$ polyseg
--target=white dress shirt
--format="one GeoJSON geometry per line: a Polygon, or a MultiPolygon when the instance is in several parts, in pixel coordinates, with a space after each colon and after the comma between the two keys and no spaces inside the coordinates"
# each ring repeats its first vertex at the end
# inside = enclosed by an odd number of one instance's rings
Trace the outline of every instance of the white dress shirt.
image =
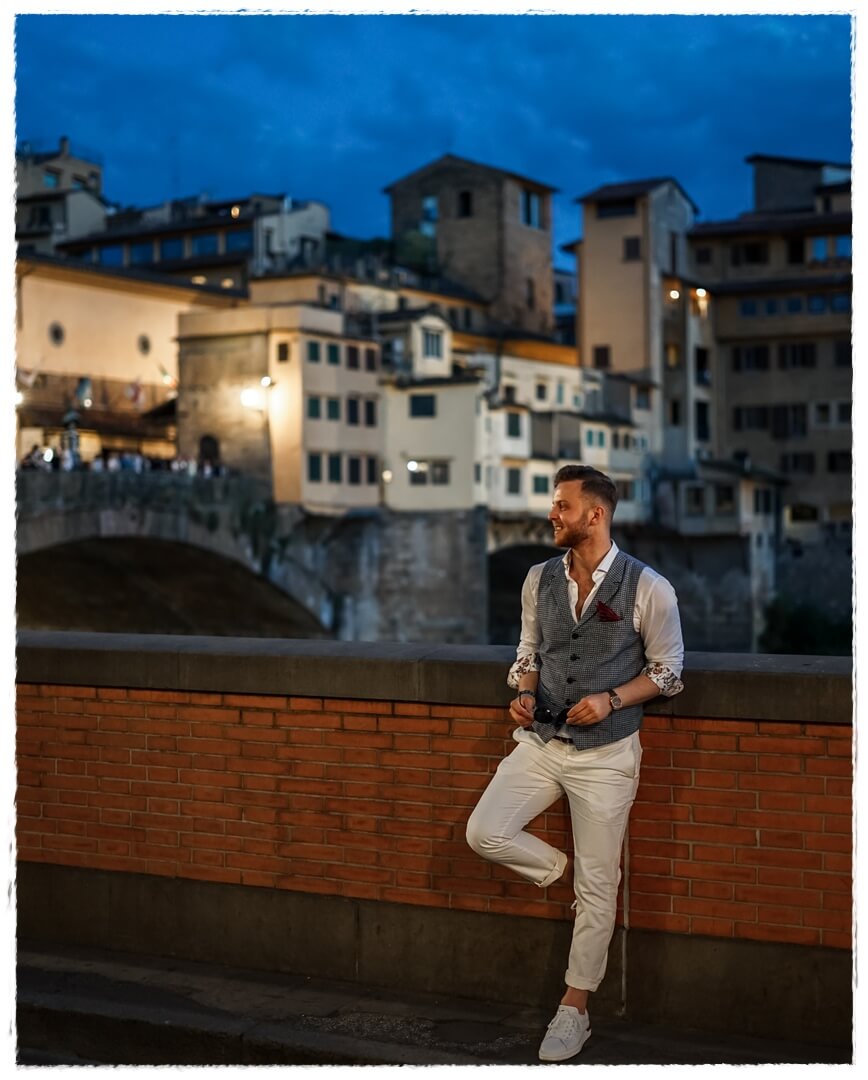
{"type": "MultiPolygon", "coordinates": [[[[670,582],[647,565],[641,572],[637,585],[633,615],[633,626],[642,639],[647,663],[642,672],[652,680],[664,696],[670,697],[684,690],[680,677],[682,671],[684,650],[676,595],[670,582]]],[[[537,604],[539,583],[545,562],[530,567],[522,589],[522,623],[516,661],[510,669],[507,681],[509,686],[517,689],[520,675],[540,669],[539,646],[541,641],[537,616],[537,604]]],[[[619,550],[613,540],[611,547],[592,574],[593,585],[582,607],[581,615],[585,615],[619,550]]],[[[563,562],[570,598],[570,609],[574,624],[579,621],[576,611],[579,599],[578,584],[570,575],[571,550],[566,551],[563,562]]]]}

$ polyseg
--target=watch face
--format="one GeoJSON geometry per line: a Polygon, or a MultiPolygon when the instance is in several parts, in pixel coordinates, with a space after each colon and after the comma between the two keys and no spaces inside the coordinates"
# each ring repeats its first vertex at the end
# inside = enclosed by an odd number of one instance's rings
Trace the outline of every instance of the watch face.
{"type": "Polygon", "coordinates": [[[622,707],[622,702],[619,696],[612,692],[609,696],[611,705],[613,709],[618,709],[622,707]]]}

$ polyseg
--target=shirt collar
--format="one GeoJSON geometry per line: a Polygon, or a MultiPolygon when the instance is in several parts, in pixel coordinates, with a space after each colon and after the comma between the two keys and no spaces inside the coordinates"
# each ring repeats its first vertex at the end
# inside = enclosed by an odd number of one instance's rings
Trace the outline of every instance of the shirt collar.
{"type": "MultiPolygon", "coordinates": [[[[592,579],[596,582],[601,581],[606,575],[619,551],[616,543],[612,540],[610,548],[597,567],[592,574],[592,579]]],[[[567,549],[562,561],[564,566],[566,575],[569,577],[571,562],[571,549],[567,549]]]]}

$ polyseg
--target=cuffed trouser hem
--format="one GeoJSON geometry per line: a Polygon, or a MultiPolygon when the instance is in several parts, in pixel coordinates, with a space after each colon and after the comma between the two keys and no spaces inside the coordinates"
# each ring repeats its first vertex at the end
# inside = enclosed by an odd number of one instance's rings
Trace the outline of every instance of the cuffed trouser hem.
{"type": "Polygon", "coordinates": [[[539,888],[546,888],[558,880],[563,874],[566,868],[568,860],[566,855],[563,852],[557,851],[557,860],[555,868],[539,883],[539,888]]]}
{"type": "Polygon", "coordinates": [[[602,980],[594,981],[585,980],[567,974],[565,977],[565,985],[571,988],[593,992],[597,990],[602,980]]]}

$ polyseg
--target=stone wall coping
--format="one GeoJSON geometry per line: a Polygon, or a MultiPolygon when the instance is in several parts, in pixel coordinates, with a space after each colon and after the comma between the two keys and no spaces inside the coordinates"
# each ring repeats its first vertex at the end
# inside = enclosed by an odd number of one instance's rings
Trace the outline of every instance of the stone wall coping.
{"type": "MultiPolygon", "coordinates": [[[[515,654],[511,646],[426,644],[42,631],[20,631],[17,638],[17,683],[253,694],[495,707],[506,706],[513,695],[504,679],[515,654]]],[[[682,677],[686,690],[673,698],[659,698],[645,706],[648,715],[807,723],[853,724],[853,666],[851,657],[716,653],[687,653],[682,677]]]]}

